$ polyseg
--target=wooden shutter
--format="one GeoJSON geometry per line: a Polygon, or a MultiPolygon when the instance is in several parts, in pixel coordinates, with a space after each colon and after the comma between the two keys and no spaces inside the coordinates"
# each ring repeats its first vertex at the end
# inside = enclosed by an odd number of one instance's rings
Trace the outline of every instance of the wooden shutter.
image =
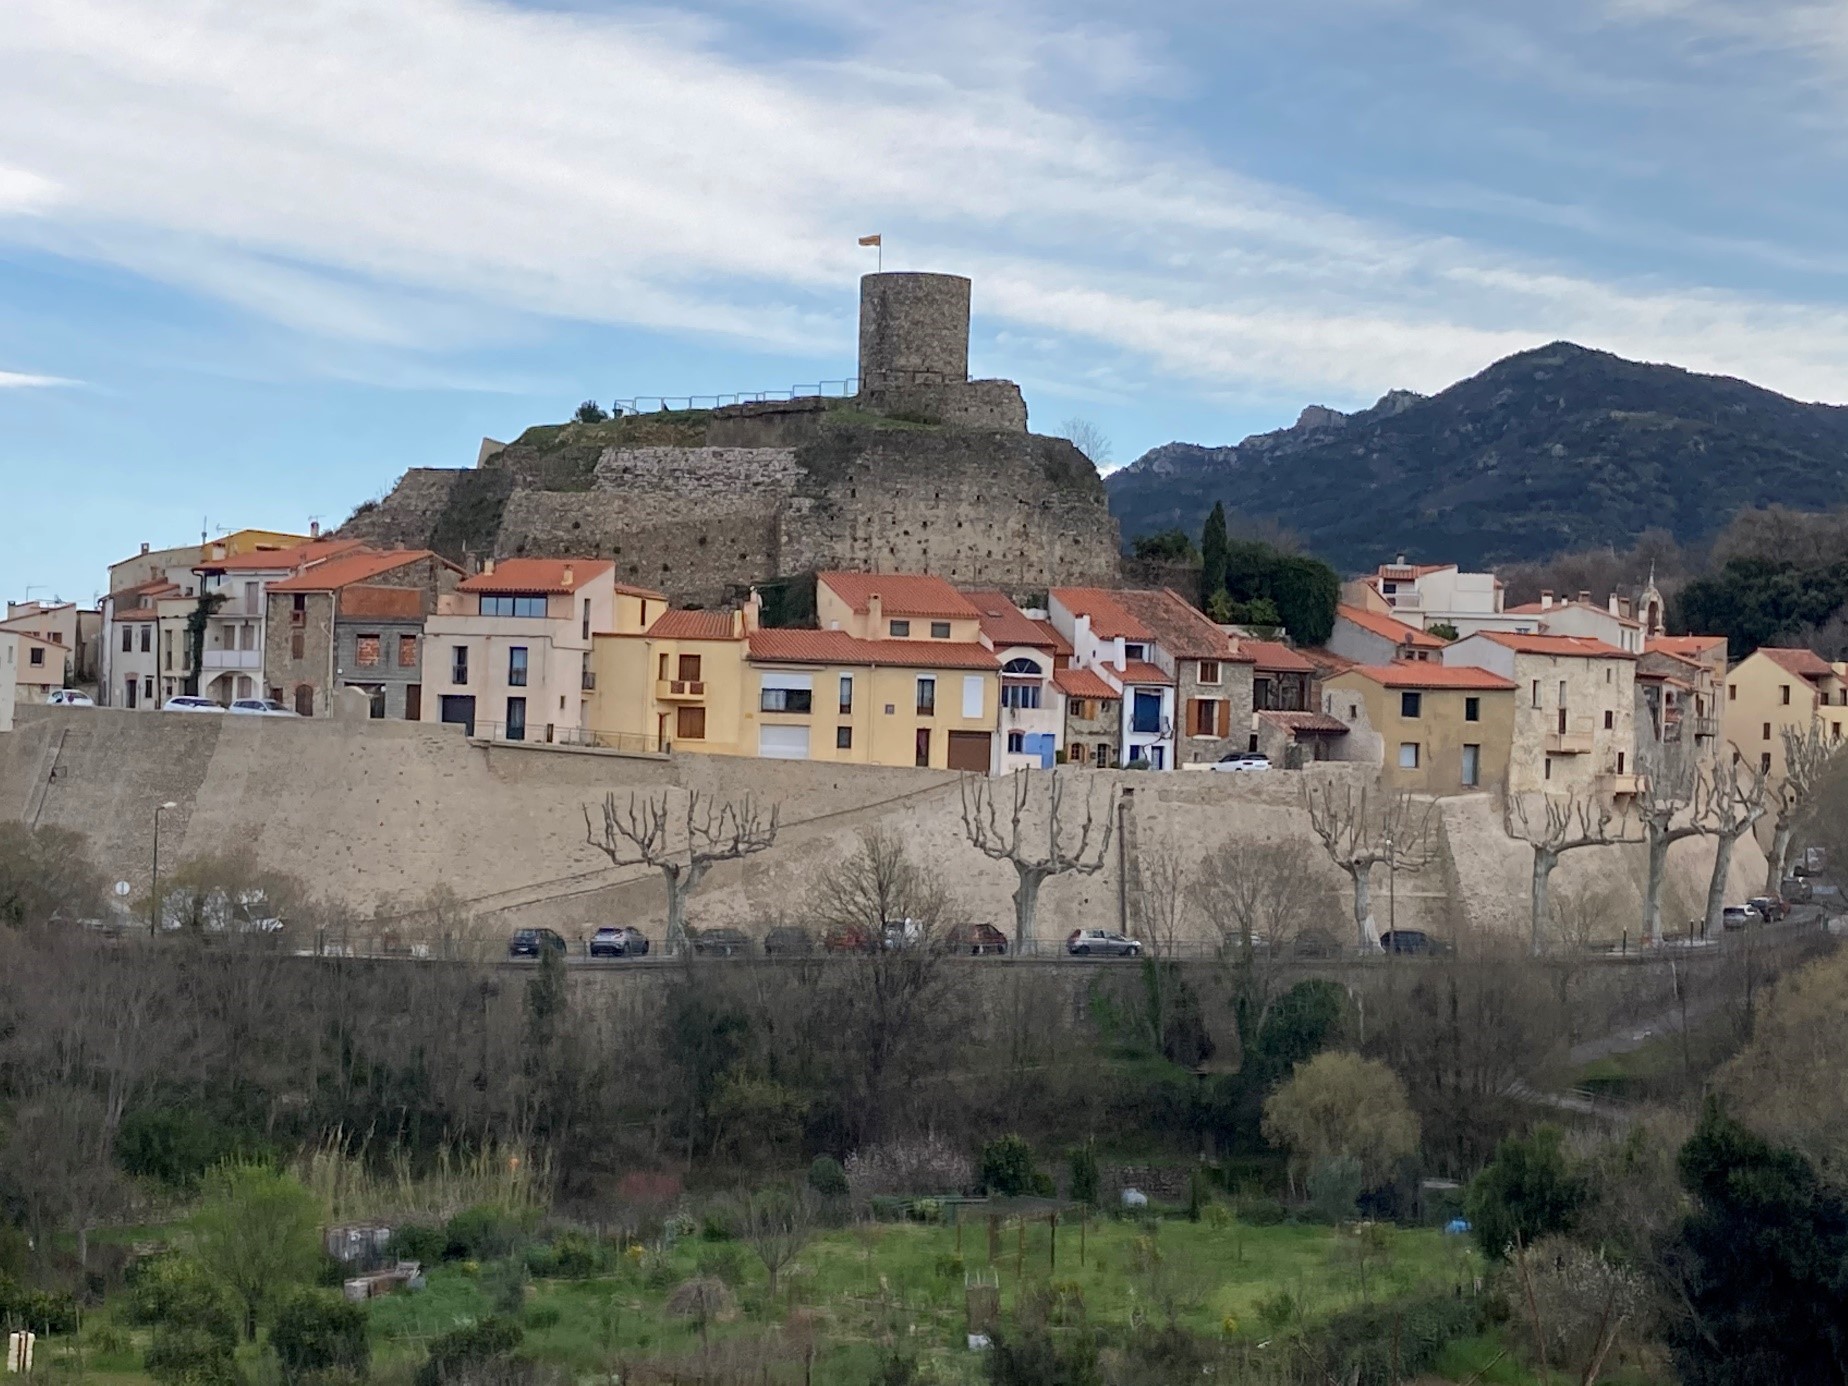
{"type": "Polygon", "coordinates": [[[1203,699],[1188,699],[1185,723],[1187,734],[1191,736],[1198,735],[1202,732],[1202,724],[1200,710],[1203,699]]]}
{"type": "Polygon", "coordinates": [[[1230,734],[1230,700],[1222,700],[1217,703],[1216,734],[1219,739],[1226,739],[1230,734]]]}

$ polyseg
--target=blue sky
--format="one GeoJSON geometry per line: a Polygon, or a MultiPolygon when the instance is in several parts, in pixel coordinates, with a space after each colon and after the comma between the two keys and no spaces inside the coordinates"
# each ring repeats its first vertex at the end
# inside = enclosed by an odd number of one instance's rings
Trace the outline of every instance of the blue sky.
{"type": "Polygon", "coordinates": [[[541,6],[481,0],[8,0],[0,39],[0,466],[0,592],[89,600],[113,559],[222,528],[335,524],[411,466],[468,466],[481,438],[564,417],[581,398],[778,388],[852,373],[859,233],[882,232],[888,267],[959,271],[975,278],[974,370],[1022,381],[1038,429],[1080,416],[1101,426],[1121,463],[1170,438],[1218,444],[1288,422],[1309,402],[1355,408],[1396,386],[1433,391],[1507,353],[1557,338],[1749,378],[1803,398],[1848,401],[1848,8],[1788,0],[1557,0],[1523,7],[1468,0],[1178,0],[1141,5],[944,0],[723,0],[672,9],[599,0],[541,6]]]}

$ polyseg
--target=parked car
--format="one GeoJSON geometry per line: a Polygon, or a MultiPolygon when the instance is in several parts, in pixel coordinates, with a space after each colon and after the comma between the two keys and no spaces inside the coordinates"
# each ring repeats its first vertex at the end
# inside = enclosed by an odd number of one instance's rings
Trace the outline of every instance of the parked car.
{"type": "Polygon", "coordinates": [[[613,958],[643,956],[649,952],[650,941],[640,930],[630,926],[600,926],[591,936],[587,945],[588,956],[613,958]]]}
{"type": "Polygon", "coordinates": [[[1792,870],[1792,874],[1803,877],[1819,874],[1825,870],[1827,865],[1827,852],[1825,848],[1812,846],[1804,849],[1792,870]]]}
{"type": "Polygon", "coordinates": [[[888,950],[900,950],[919,946],[925,942],[926,927],[920,922],[911,918],[885,922],[882,932],[882,946],[888,950]]]}
{"type": "Polygon", "coordinates": [[[162,711],[173,712],[204,713],[223,713],[226,708],[211,699],[189,695],[178,695],[167,700],[162,706],[162,711]]]}
{"type": "Polygon", "coordinates": [[[1310,959],[1324,959],[1338,957],[1343,951],[1343,945],[1335,935],[1325,930],[1311,928],[1299,932],[1290,944],[1291,950],[1296,957],[1310,959]]]}
{"type": "Polygon", "coordinates": [[[1760,917],[1750,905],[1733,905],[1724,907],[1722,913],[1722,925],[1725,930],[1742,930],[1760,921],[1760,917]]]}
{"type": "Polygon", "coordinates": [[[1072,932],[1065,941],[1068,954],[1075,956],[1139,956],[1142,950],[1141,942],[1114,931],[1098,929],[1079,929],[1072,932]]]}
{"type": "Polygon", "coordinates": [[[1814,899],[1814,891],[1811,883],[1807,878],[1788,877],[1781,883],[1780,892],[1783,897],[1792,904],[1811,904],[1814,899]]]}
{"type": "Polygon", "coordinates": [[[1232,752],[1214,764],[1212,770],[1223,772],[1257,771],[1272,769],[1272,763],[1266,754],[1254,751],[1232,752]]]}
{"type": "Polygon", "coordinates": [[[569,950],[565,939],[555,931],[548,928],[521,928],[512,934],[508,947],[509,958],[539,958],[542,952],[548,951],[563,955],[569,950]]]}
{"type": "Polygon", "coordinates": [[[948,944],[951,951],[977,956],[988,955],[1005,955],[1008,950],[1008,941],[1006,935],[993,925],[985,923],[975,923],[955,926],[948,934],[948,944]]]}
{"type": "Polygon", "coordinates": [[[1421,930],[1402,929],[1384,932],[1381,936],[1380,942],[1382,949],[1389,954],[1406,955],[1434,955],[1449,951],[1447,945],[1421,930]]]}
{"type": "Polygon", "coordinates": [[[815,949],[815,939],[807,930],[791,925],[780,925],[769,930],[763,941],[763,951],[768,956],[800,956],[813,953],[815,949]]]}
{"type": "Polygon", "coordinates": [[[859,925],[850,925],[830,929],[823,939],[823,949],[830,953],[867,953],[879,951],[882,942],[869,928],[859,925]]]}
{"type": "Polygon", "coordinates": [[[300,715],[277,700],[262,698],[235,699],[226,710],[233,714],[296,718],[300,715]]]}
{"type": "Polygon", "coordinates": [[[734,957],[749,954],[752,950],[752,939],[740,929],[726,927],[718,927],[696,931],[688,930],[694,955],[705,956],[734,957]]]}
{"type": "Polygon", "coordinates": [[[48,705],[71,707],[95,707],[93,699],[87,694],[75,689],[56,689],[51,692],[47,699],[48,705]]]}
{"type": "Polygon", "coordinates": [[[1767,922],[1780,922],[1789,916],[1791,908],[1789,903],[1779,895],[1768,895],[1750,898],[1747,903],[1767,922]]]}

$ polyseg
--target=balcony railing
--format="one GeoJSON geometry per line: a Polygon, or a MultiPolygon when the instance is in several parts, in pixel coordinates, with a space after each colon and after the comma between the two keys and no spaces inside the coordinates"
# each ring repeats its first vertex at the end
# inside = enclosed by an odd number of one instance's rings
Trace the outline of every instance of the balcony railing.
{"type": "Polygon", "coordinates": [[[1544,751],[1548,754],[1577,755],[1588,754],[1592,751],[1593,735],[1592,731],[1555,731],[1547,732],[1544,739],[1544,751]]]}
{"type": "Polygon", "coordinates": [[[596,687],[596,675],[594,671],[584,670],[581,674],[581,691],[594,691],[596,687]]]}
{"type": "Polygon", "coordinates": [[[657,680],[656,695],[658,699],[667,701],[704,699],[706,688],[705,681],[696,680],[657,680]]]}
{"type": "Polygon", "coordinates": [[[208,649],[203,652],[203,668],[209,670],[252,670],[261,668],[263,656],[261,650],[208,649]]]}

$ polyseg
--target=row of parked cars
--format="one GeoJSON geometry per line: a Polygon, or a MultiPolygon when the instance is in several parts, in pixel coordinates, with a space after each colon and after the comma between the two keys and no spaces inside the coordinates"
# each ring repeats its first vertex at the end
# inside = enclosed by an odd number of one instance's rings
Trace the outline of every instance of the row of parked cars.
{"type": "MultiPolygon", "coordinates": [[[[177,695],[162,703],[162,710],[168,712],[212,713],[294,718],[300,715],[279,701],[265,698],[237,699],[226,705],[209,698],[191,695],[177,695]]],[[[95,702],[90,695],[76,689],[56,689],[46,698],[49,705],[67,707],[95,707],[95,702]]]]}
{"type": "MultiPolygon", "coordinates": [[[[689,931],[689,945],[696,956],[734,957],[762,953],[767,956],[802,956],[819,952],[837,954],[871,953],[917,946],[923,939],[923,930],[915,920],[889,922],[881,932],[859,927],[829,930],[818,938],[807,930],[789,925],[771,929],[760,944],[743,930],[728,926],[689,931]]],[[[633,926],[599,926],[583,941],[584,955],[594,959],[617,959],[647,956],[651,946],[648,936],[633,926]]],[[[954,926],[947,936],[949,950],[974,956],[1006,954],[1008,946],[1006,936],[989,924],[979,923],[954,926]]],[[[521,928],[509,938],[509,958],[536,958],[548,951],[564,955],[573,951],[564,936],[549,928],[521,928]]]]}
{"type": "Polygon", "coordinates": [[[1743,929],[1755,924],[1781,922],[1789,917],[1792,907],[1791,902],[1781,895],[1769,895],[1750,898],[1744,905],[1725,906],[1722,912],[1722,927],[1728,931],[1743,929]]]}

